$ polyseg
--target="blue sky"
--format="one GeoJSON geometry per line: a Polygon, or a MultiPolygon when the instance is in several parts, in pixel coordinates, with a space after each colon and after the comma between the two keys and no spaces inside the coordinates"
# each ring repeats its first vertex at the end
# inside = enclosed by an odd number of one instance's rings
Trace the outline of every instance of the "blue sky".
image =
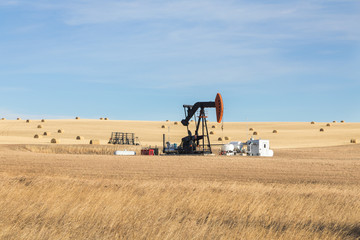
{"type": "MultiPolygon", "coordinates": [[[[247,1],[204,0],[194,1],[184,0],[174,1],[152,0],[115,1],[75,0],[52,1],[48,0],[0,0],[0,117],[13,118],[71,118],[78,116],[85,118],[108,117],[112,119],[131,120],[181,120],[183,116],[182,104],[192,104],[198,101],[209,101],[214,99],[217,92],[222,94],[225,106],[224,121],[322,121],[343,120],[360,122],[360,0],[247,1]]],[[[209,110],[212,121],[216,111],[209,110]]]]}

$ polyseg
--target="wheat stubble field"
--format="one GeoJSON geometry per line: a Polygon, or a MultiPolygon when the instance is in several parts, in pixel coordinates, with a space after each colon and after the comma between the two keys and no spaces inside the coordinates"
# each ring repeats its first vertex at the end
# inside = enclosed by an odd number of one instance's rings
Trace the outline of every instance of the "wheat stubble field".
{"type": "MultiPolygon", "coordinates": [[[[307,125],[302,123],[294,130],[285,123],[284,130],[278,122],[279,133],[274,138],[276,149],[274,158],[207,156],[135,156],[131,157],[106,155],[110,147],[105,145],[95,146],[80,144],[49,145],[44,142],[24,144],[30,130],[7,126],[0,139],[4,140],[0,146],[0,239],[360,239],[360,144],[348,144],[336,146],[336,142],[357,134],[359,130],[359,124],[332,127],[334,132],[327,131],[328,139],[316,131],[311,132],[312,126],[300,133],[298,138],[305,138],[304,133],[309,132],[309,142],[291,141],[287,134],[294,134],[307,125]],[[322,141],[321,146],[303,147],[312,142],[317,135],[322,141]],[[22,141],[15,143],[17,137],[22,141]],[[12,144],[6,142],[7,137],[12,144]]],[[[275,127],[258,123],[257,129],[271,129],[275,127]]],[[[106,136],[99,127],[91,130],[95,134],[106,136]]],[[[70,136],[72,129],[57,123],[70,136]]],[[[144,132],[144,139],[152,133],[144,132]]]]}

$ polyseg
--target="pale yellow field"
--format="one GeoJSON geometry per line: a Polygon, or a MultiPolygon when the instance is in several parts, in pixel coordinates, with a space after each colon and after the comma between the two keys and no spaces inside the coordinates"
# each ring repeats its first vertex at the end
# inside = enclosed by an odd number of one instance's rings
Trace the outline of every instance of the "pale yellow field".
{"type": "MultiPolygon", "coordinates": [[[[246,141],[249,127],[259,132],[259,137],[270,140],[275,152],[274,158],[246,157],[235,156],[229,157],[216,155],[202,156],[112,156],[112,152],[119,147],[106,145],[111,131],[135,132],[143,145],[162,145],[162,133],[169,132],[168,128],[162,130],[161,125],[170,126],[170,141],[179,143],[186,132],[185,127],[167,122],[153,122],[82,120],[47,120],[44,124],[38,120],[27,123],[23,121],[0,121],[0,239],[360,239],[360,144],[350,144],[350,138],[360,139],[360,123],[336,123],[327,128],[325,123],[312,124],[308,123],[225,123],[223,133],[219,124],[208,124],[217,126],[213,143],[221,143],[215,140],[220,136],[229,136],[234,140],[246,141]],[[33,134],[51,131],[52,136],[34,139],[33,134]],[[93,146],[88,144],[89,139],[100,139],[103,145],[93,146]],[[52,137],[60,138],[63,144],[49,144],[52,137]],[[86,137],[83,141],[74,140],[77,135],[86,137]],[[64,133],[58,134],[57,129],[64,129],[64,133]],[[326,128],[324,133],[319,132],[320,127],[326,128]],[[35,128],[42,123],[43,129],[35,128]],[[279,134],[271,133],[275,128],[279,134]]],[[[141,147],[120,147],[137,150],[141,147]]]]}
{"type": "MultiPolygon", "coordinates": [[[[50,142],[51,138],[59,138],[62,144],[88,144],[90,139],[99,139],[102,144],[106,144],[110,138],[111,132],[115,131],[124,132],[134,132],[139,138],[142,145],[155,145],[162,146],[162,134],[167,134],[166,140],[177,143],[181,143],[181,138],[187,134],[186,127],[182,126],[179,121],[177,126],[172,122],[129,121],[103,120],[86,120],[82,119],[78,120],[47,120],[43,123],[39,120],[31,120],[30,124],[23,120],[0,120],[0,144],[45,144],[50,142]],[[45,136],[39,140],[32,137],[36,134],[42,134],[46,131],[51,132],[51,136],[45,136]],[[77,135],[84,136],[84,140],[75,140],[77,135]],[[58,129],[63,129],[65,133],[57,133],[58,129]],[[40,123],[44,127],[40,129],[37,127],[40,123]],[[160,127],[165,124],[165,128],[160,127]]],[[[360,123],[331,123],[331,127],[327,127],[325,123],[317,123],[313,125],[307,123],[224,123],[224,130],[221,129],[221,124],[209,122],[209,131],[215,131],[215,135],[210,135],[212,143],[216,144],[228,142],[228,141],[220,142],[217,138],[228,136],[231,140],[244,141],[250,138],[252,131],[247,130],[252,127],[258,134],[255,138],[269,139],[272,148],[289,148],[308,147],[331,146],[349,144],[351,138],[360,138],[360,123]],[[324,128],[326,132],[320,132],[319,128],[324,128]],[[278,131],[277,135],[271,132],[276,129],[278,131]],[[215,129],[211,128],[215,124],[215,129]]],[[[191,123],[191,129],[194,130],[194,123],[191,123]]]]}

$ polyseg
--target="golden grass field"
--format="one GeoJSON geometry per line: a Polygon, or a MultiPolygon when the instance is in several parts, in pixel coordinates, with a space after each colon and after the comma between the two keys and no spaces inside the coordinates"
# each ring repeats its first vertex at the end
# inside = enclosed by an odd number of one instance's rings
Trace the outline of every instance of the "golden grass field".
{"type": "MultiPolygon", "coordinates": [[[[111,132],[115,131],[122,132],[134,132],[139,138],[142,145],[162,146],[162,134],[167,134],[167,138],[172,142],[180,143],[183,136],[187,134],[186,127],[182,126],[180,122],[176,126],[172,120],[168,122],[144,121],[94,120],[95,119],[63,120],[46,120],[44,123],[39,120],[31,120],[28,124],[25,119],[22,120],[0,120],[0,144],[48,144],[52,138],[60,139],[61,144],[88,144],[91,139],[99,139],[101,144],[106,144],[110,138],[111,132]],[[33,138],[35,134],[41,135],[45,132],[49,132],[51,135],[36,139],[33,138]],[[76,140],[76,136],[83,136],[84,140],[76,140]],[[58,133],[59,128],[63,130],[63,133],[58,133]],[[38,125],[42,125],[42,128],[37,128],[38,125]],[[163,124],[166,128],[161,128],[163,124]]],[[[210,135],[212,143],[224,143],[229,141],[217,141],[218,138],[228,136],[231,140],[246,141],[251,135],[252,132],[247,129],[252,128],[258,133],[257,138],[269,139],[273,149],[282,148],[313,147],[324,146],[334,146],[348,144],[352,138],[360,138],[360,123],[333,123],[330,120],[331,127],[326,127],[327,123],[319,123],[313,124],[307,123],[282,123],[278,122],[270,123],[239,123],[225,122],[223,132],[221,129],[221,124],[217,123],[209,122],[209,130],[215,131],[215,135],[210,135]],[[320,128],[324,128],[326,132],[320,132],[320,128]],[[278,134],[274,134],[273,130],[277,130],[278,134]],[[211,128],[214,124],[215,129],[211,128]]],[[[191,130],[194,130],[194,123],[191,123],[191,130]]]]}
{"type": "MultiPolygon", "coordinates": [[[[48,120],[42,123],[38,119],[27,123],[23,120],[0,121],[0,239],[360,239],[360,144],[350,144],[350,138],[360,139],[360,123],[332,123],[328,128],[325,123],[226,123],[222,132],[219,124],[209,123],[216,126],[212,143],[222,143],[215,140],[220,136],[229,136],[233,140],[245,141],[248,137],[248,128],[252,127],[259,133],[258,137],[269,139],[275,151],[273,158],[225,156],[112,156],[112,151],[119,148],[105,144],[113,131],[135,132],[143,145],[161,145],[162,133],[170,133],[170,141],[179,143],[182,136],[186,133],[185,128],[172,122],[158,122],[86,120],[48,120]],[[33,135],[48,131],[53,134],[34,140],[33,135]],[[88,144],[90,139],[100,139],[101,145],[93,146],[88,144]],[[55,137],[61,139],[61,144],[50,144],[50,139],[55,137]],[[74,140],[77,135],[84,136],[85,140],[74,140]],[[57,129],[63,129],[64,133],[57,134],[57,129]],[[43,125],[43,129],[36,129],[39,124],[43,125]],[[319,128],[324,128],[326,132],[320,133],[319,128]],[[277,134],[271,133],[274,129],[278,130],[277,134]],[[166,125],[165,130],[160,127],[166,125]]],[[[126,147],[130,150],[139,150],[139,147],[126,147]]]]}

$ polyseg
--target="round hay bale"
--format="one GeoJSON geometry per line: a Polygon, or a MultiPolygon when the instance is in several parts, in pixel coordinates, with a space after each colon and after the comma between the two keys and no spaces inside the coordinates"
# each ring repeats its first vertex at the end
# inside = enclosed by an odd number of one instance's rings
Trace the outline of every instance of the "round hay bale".
{"type": "Polygon", "coordinates": [[[273,130],[273,133],[278,133],[278,131],[277,130],[273,130]]]}
{"type": "Polygon", "coordinates": [[[60,133],[64,133],[64,130],[62,129],[60,129],[56,132],[60,133]]]}
{"type": "Polygon", "coordinates": [[[165,125],[162,125],[161,128],[165,128],[165,125]]]}
{"type": "Polygon", "coordinates": [[[36,134],[35,133],[34,138],[41,138],[43,136],[36,134]]]}
{"type": "Polygon", "coordinates": [[[42,128],[43,126],[42,125],[38,125],[37,128],[42,128]]]}
{"type": "Polygon", "coordinates": [[[256,132],[253,132],[253,135],[258,135],[258,132],[254,131],[256,132]]]}
{"type": "Polygon", "coordinates": [[[93,145],[99,145],[100,144],[100,140],[94,139],[95,140],[90,140],[90,142],[89,143],[93,145]]]}
{"type": "Polygon", "coordinates": [[[100,120],[101,120],[105,119],[101,117],[100,120]]]}
{"type": "Polygon", "coordinates": [[[326,126],[329,127],[331,126],[330,123],[327,123],[326,126]]]}
{"type": "Polygon", "coordinates": [[[79,120],[81,118],[79,117],[75,117],[76,120],[79,120]]]}
{"type": "Polygon", "coordinates": [[[166,120],[166,122],[169,122],[169,120],[166,120]]]}
{"type": "Polygon", "coordinates": [[[254,129],[253,128],[249,128],[249,131],[253,131],[254,129]]]}
{"type": "Polygon", "coordinates": [[[230,137],[226,136],[223,138],[226,140],[230,140],[230,137]]]}
{"type": "Polygon", "coordinates": [[[82,136],[78,136],[77,135],[76,140],[83,140],[85,138],[82,136]]]}
{"type": "Polygon", "coordinates": [[[337,123],[338,122],[334,120],[333,123],[337,123]]]}
{"type": "Polygon", "coordinates": [[[50,136],[52,134],[49,132],[44,132],[43,135],[46,136],[50,136]]]}
{"type": "Polygon", "coordinates": [[[311,124],[315,124],[314,120],[313,122],[312,120],[311,124]]]}
{"type": "Polygon", "coordinates": [[[212,128],[215,129],[217,127],[214,125],[212,125],[212,128]]]}
{"type": "Polygon", "coordinates": [[[174,125],[178,125],[178,122],[174,122],[174,125]]]}
{"type": "Polygon", "coordinates": [[[351,138],[350,143],[352,143],[356,144],[357,143],[357,139],[352,139],[351,138]]]}
{"type": "Polygon", "coordinates": [[[324,129],[322,128],[320,128],[320,132],[324,132],[324,129]]]}
{"type": "Polygon", "coordinates": [[[223,141],[222,137],[220,137],[219,136],[218,141],[223,141]]]}
{"type": "Polygon", "coordinates": [[[341,120],[341,123],[345,123],[345,121],[343,120],[341,120]]]}
{"type": "Polygon", "coordinates": [[[0,119],[3,120],[7,120],[4,118],[0,119]]]}
{"type": "Polygon", "coordinates": [[[108,120],[108,118],[104,118],[104,120],[108,120]]]}
{"type": "Polygon", "coordinates": [[[51,138],[51,143],[55,143],[56,144],[60,143],[60,140],[58,139],[53,138],[52,140],[51,138]]]}
{"type": "Polygon", "coordinates": [[[28,119],[27,118],[26,123],[30,123],[30,120],[28,119]]]}
{"type": "Polygon", "coordinates": [[[210,131],[210,135],[214,135],[216,133],[214,131],[210,131]]]}
{"type": "Polygon", "coordinates": [[[17,120],[21,120],[21,118],[17,118],[17,120]]]}
{"type": "Polygon", "coordinates": [[[43,119],[42,118],[41,122],[45,122],[47,120],[43,119]]]}

